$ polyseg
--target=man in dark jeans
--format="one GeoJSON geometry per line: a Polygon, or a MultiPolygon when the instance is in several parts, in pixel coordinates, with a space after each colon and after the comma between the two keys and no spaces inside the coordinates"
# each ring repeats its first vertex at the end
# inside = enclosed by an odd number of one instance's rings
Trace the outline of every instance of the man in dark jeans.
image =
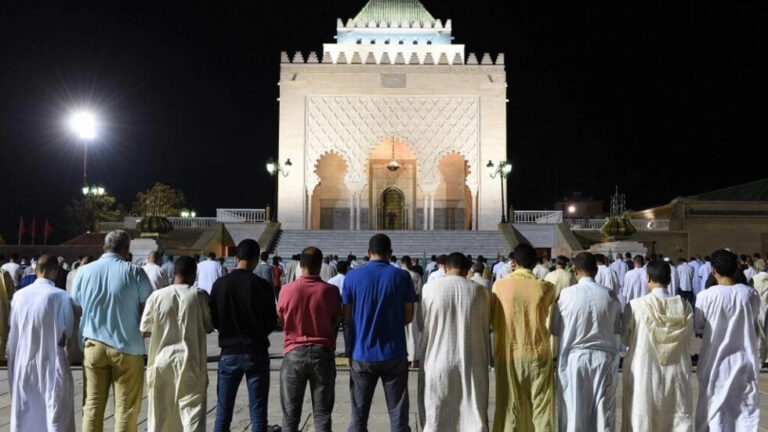
{"type": "Polygon", "coordinates": [[[252,432],[267,432],[267,407],[269,387],[270,365],[268,350],[269,344],[268,335],[278,326],[272,286],[266,281],[252,273],[259,261],[260,247],[255,240],[247,239],[240,242],[237,248],[236,259],[236,269],[216,281],[213,286],[210,300],[212,323],[219,333],[219,343],[221,354],[218,369],[218,401],[214,432],[228,432],[230,427],[237,390],[245,374],[249,395],[249,408],[252,432]]]}
{"type": "Polygon", "coordinates": [[[302,273],[298,280],[284,286],[281,291],[278,303],[278,316],[284,330],[284,356],[281,372],[281,402],[283,413],[283,431],[288,432],[298,432],[299,425],[306,386],[309,381],[312,395],[313,414],[315,430],[319,432],[331,432],[331,418],[335,397],[335,355],[336,327],[341,317],[341,297],[337,287],[322,281],[319,275],[323,260],[321,251],[313,246],[303,249],[300,260],[302,273]]]}
{"type": "Polygon", "coordinates": [[[415,290],[409,273],[388,263],[392,253],[391,239],[383,234],[376,234],[370,239],[369,246],[370,263],[349,272],[344,281],[342,296],[345,321],[354,325],[355,330],[351,365],[350,389],[351,393],[352,417],[348,432],[366,432],[373,394],[379,379],[383,384],[390,418],[391,432],[409,432],[408,415],[409,404],[407,383],[408,377],[408,367],[405,328],[413,319],[413,304],[416,300],[415,290]]]}

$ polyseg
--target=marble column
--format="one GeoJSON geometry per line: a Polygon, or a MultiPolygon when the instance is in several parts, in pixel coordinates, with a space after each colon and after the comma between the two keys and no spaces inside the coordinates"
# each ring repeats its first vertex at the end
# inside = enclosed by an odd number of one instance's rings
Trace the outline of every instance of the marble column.
{"type": "Polygon", "coordinates": [[[349,205],[350,203],[349,212],[349,217],[350,231],[352,231],[355,229],[354,222],[354,216],[355,210],[354,206],[355,202],[355,194],[351,192],[349,199],[349,205]]]}
{"type": "Polygon", "coordinates": [[[429,228],[429,198],[428,194],[424,193],[424,197],[423,212],[424,213],[423,220],[423,230],[428,232],[429,228]]]}

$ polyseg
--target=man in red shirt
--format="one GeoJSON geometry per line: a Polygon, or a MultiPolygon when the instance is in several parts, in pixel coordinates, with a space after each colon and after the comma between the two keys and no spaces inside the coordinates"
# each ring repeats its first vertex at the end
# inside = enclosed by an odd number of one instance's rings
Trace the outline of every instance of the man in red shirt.
{"type": "Polygon", "coordinates": [[[302,273],[299,279],[282,287],[278,302],[278,316],[284,330],[284,357],[281,370],[281,403],[283,411],[283,429],[287,432],[293,432],[298,430],[306,385],[309,381],[312,395],[315,430],[321,432],[331,432],[331,418],[335,397],[335,354],[336,329],[341,316],[341,298],[338,288],[323,281],[319,276],[323,260],[322,252],[314,247],[308,247],[302,251],[300,263],[302,273]]]}

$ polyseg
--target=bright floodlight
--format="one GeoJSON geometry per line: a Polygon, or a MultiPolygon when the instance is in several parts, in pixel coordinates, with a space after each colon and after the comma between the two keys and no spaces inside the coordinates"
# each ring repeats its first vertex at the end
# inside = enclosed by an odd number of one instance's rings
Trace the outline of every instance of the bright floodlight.
{"type": "Polygon", "coordinates": [[[92,113],[84,111],[80,111],[72,114],[69,123],[71,129],[80,139],[87,140],[91,140],[96,138],[97,130],[96,120],[92,113]]]}
{"type": "Polygon", "coordinates": [[[575,213],[576,209],[577,208],[573,205],[569,205],[571,206],[568,206],[568,212],[571,213],[575,213]]]}

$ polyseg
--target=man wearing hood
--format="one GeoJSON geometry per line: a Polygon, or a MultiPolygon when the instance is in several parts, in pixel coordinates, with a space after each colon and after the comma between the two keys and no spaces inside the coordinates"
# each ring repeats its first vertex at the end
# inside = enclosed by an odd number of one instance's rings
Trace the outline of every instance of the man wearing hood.
{"type": "Polygon", "coordinates": [[[651,293],[633,300],[625,308],[622,329],[622,340],[629,348],[624,360],[623,375],[623,395],[622,424],[634,430],[693,431],[692,391],[690,383],[691,367],[689,344],[693,328],[693,314],[691,305],[680,296],[671,296],[666,289],[671,281],[671,268],[665,261],[656,260],[650,262],[647,267],[648,286],[651,293]]]}

